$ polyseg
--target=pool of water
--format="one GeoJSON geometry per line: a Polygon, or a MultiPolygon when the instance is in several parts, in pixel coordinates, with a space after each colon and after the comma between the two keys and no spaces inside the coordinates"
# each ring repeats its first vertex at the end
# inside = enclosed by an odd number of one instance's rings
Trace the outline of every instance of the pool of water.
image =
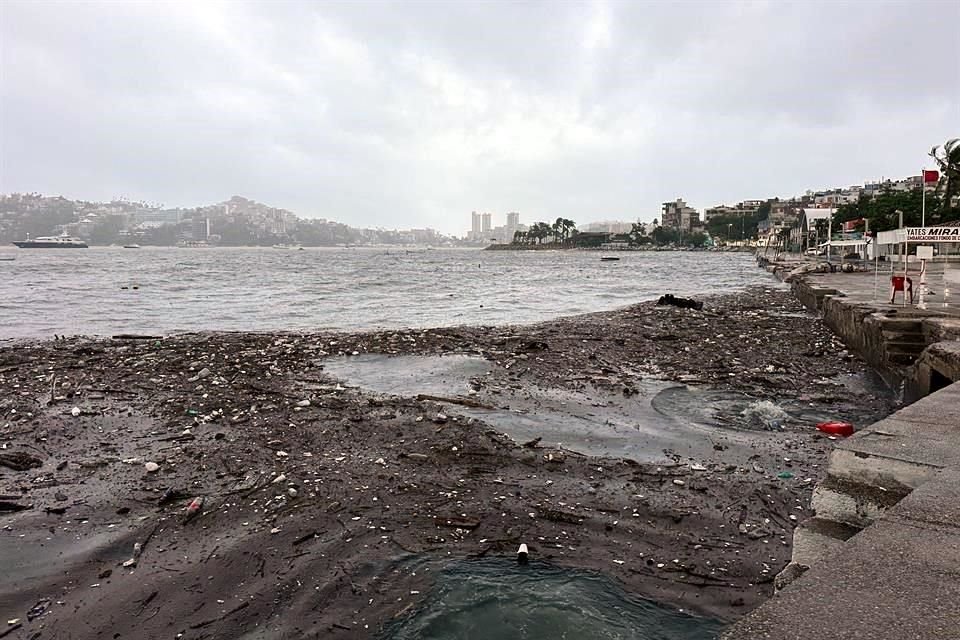
{"type": "Polygon", "coordinates": [[[537,640],[711,640],[718,637],[723,628],[721,623],[664,607],[628,594],[612,579],[596,573],[559,568],[549,564],[536,562],[523,566],[505,558],[455,562],[437,575],[436,581],[420,608],[411,615],[387,628],[380,640],[501,640],[508,639],[537,640]]]}
{"type": "Polygon", "coordinates": [[[557,446],[590,455],[625,457],[641,462],[662,462],[676,455],[702,460],[711,456],[715,445],[722,444],[728,461],[741,463],[755,454],[756,444],[770,438],[772,432],[809,430],[818,422],[837,419],[862,424],[870,411],[849,399],[850,393],[884,396],[887,392],[876,376],[847,376],[840,379],[826,379],[798,398],[762,398],[735,391],[649,379],[635,381],[636,394],[628,397],[592,387],[579,391],[525,385],[518,387],[497,385],[493,364],[479,357],[464,355],[424,356],[390,356],[371,354],[361,356],[326,359],[324,371],[348,384],[376,393],[411,397],[422,393],[453,400],[446,411],[479,420],[521,443],[540,438],[541,447],[557,446]],[[455,402],[464,399],[482,406],[466,406],[455,402]]]}
{"type": "Polygon", "coordinates": [[[461,355],[443,356],[392,356],[372,355],[325,360],[324,371],[348,384],[377,393],[404,396],[427,394],[456,399],[468,398],[484,407],[450,404],[449,412],[477,419],[520,443],[541,437],[541,446],[566,448],[590,455],[626,457],[642,462],[664,462],[674,453],[699,459],[713,452],[714,444],[721,442],[730,450],[729,455],[736,459],[738,450],[745,459],[754,453],[751,446],[762,435],[749,430],[717,429],[724,424],[714,415],[728,407],[722,403],[737,403],[737,412],[753,401],[749,397],[713,395],[702,397],[691,397],[685,387],[659,380],[643,380],[636,383],[637,394],[630,397],[594,389],[575,391],[526,385],[520,388],[498,387],[493,384],[478,384],[493,368],[492,364],[480,358],[461,355]],[[689,408],[687,403],[696,403],[697,409],[689,408]]]}

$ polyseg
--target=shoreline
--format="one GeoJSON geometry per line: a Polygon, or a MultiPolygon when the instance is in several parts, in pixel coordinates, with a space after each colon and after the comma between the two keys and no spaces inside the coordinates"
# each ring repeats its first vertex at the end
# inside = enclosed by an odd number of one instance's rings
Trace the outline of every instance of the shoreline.
{"type": "Polygon", "coordinates": [[[525,541],[535,558],[610,575],[638,596],[731,621],[769,598],[775,573],[789,561],[794,514],[802,514],[831,444],[806,425],[793,423],[776,432],[716,427],[715,448],[697,460],[674,450],[655,463],[584,455],[536,444],[525,447],[461,413],[459,403],[384,396],[343,385],[324,371],[325,361],[354,353],[425,356],[454,353],[478,355],[491,364],[491,375],[475,380],[472,401],[538,410],[524,390],[543,388],[595,398],[602,417],[619,397],[634,403],[644,380],[662,380],[857,415],[862,426],[891,411],[890,399],[828,381],[865,373],[867,366],[839,348],[820,320],[807,315],[787,290],[763,289],[710,297],[703,312],[643,304],[522,326],[460,327],[355,333],[179,334],[154,342],[75,339],[0,348],[0,383],[20,391],[0,398],[10,450],[43,450],[39,468],[3,474],[2,493],[25,489],[18,501],[34,507],[2,518],[28,544],[66,544],[66,535],[95,540],[109,521],[116,534],[80,553],[60,546],[71,587],[35,558],[23,560],[0,591],[3,614],[15,618],[52,590],[69,605],[34,621],[62,631],[72,617],[94,627],[110,617],[119,630],[147,627],[159,633],[198,623],[243,604],[219,623],[229,636],[258,623],[280,631],[366,637],[412,604],[407,593],[430,587],[423,576],[401,570],[395,559],[412,554],[437,559],[511,554],[525,541]],[[195,493],[206,497],[203,516],[183,524],[183,507],[195,493]],[[118,565],[149,535],[135,572],[118,565]],[[733,459],[740,436],[750,438],[749,457],[733,459]],[[183,493],[170,503],[157,505],[167,487],[183,493]],[[156,475],[143,471],[148,458],[162,465],[156,475]],[[322,610],[307,596],[321,592],[328,603],[322,610]],[[136,613],[148,598],[149,624],[136,613]],[[789,469],[793,479],[777,478],[779,468],[789,469]],[[59,386],[51,398],[51,368],[59,386]]]}
{"type": "Polygon", "coordinates": [[[492,244],[481,248],[486,251],[582,251],[618,253],[623,252],[709,252],[732,253],[754,253],[758,248],[753,246],[716,248],[712,247],[671,247],[663,246],[657,247],[647,246],[604,248],[595,246],[566,246],[549,243],[533,245],[517,245],[509,244],[492,244]]]}

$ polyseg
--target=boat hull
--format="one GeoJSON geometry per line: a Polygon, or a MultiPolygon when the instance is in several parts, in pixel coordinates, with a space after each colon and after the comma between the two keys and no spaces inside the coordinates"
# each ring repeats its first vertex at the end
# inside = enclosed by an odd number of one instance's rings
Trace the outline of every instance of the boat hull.
{"type": "Polygon", "coordinates": [[[44,249],[63,249],[88,248],[87,243],[71,243],[45,242],[23,241],[14,241],[13,244],[20,248],[29,249],[33,248],[44,249]]]}

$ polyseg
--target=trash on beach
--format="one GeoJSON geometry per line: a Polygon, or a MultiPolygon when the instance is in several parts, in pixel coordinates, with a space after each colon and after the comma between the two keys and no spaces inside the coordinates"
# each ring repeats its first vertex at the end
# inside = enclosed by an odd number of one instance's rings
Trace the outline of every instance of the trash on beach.
{"type": "Polygon", "coordinates": [[[71,412],[70,412],[72,416],[77,417],[81,415],[81,412],[80,408],[75,406],[71,410],[71,412]]]}
{"type": "Polygon", "coordinates": [[[135,542],[133,548],[133,552],[131,558],[123,562],[122,565],[125,568],[129,568],[136,567],[139,558],[142,552],[143,548],[143,544],[139,542],[135,542]]]}
{"type": "Polygon", "coordinates": [[[854,429],[852,424],[846,422],[836,421],[827,421],[816,425],[817,430],[835,436],[848,437],[854,434],[854,429]]]}
{"type": "Polygon", "coordinates": [[[795,475],[791,472],[788,471],[784,471],[777,474],[777,477],[781,479],[792,479],[795,475]]]}
{"type": "Polygon", "coordinates": [[[184,519],[184,522],[188,522],[200,513],[204,503],[204,498],[201,496],[196,496],[187,507],[184,519]]]}
{"type": "Polygon", "coordinates": [[[0,454],[0,466],[6,467],[15,471],[23,471],[42,466],[42,460],[35,456],[21,452],[14,452],[0,454]]]}
{"type": "Polygon", "coordinates": [[[178,490],[172,487],[170,487],[165,490],[161,496],[158,501],[158,505],[162,506],[178,499],[184,497],[184,494],[178,490]]]}
{"type": "Polygon", "coordinates": [[[658,299],[657,306],[666,306],[666,305],[689,309],[699,310],[703,310],[703,302],[694,300],[689,298],[685,298],[677,297],[672,294],[665,294],[658,299]]]}
{"type": "Polygon", "coordinates": [[[158,463],[152,462],[147,462],[144,466],[147,473],[154,473],[158,471],[160,467],[158,463]]]}
{"type": "Polygon", "coordinates": [[[528,563],[528,548],[526,544],[520,544],[517,553],[517,558],[518,564],[524,565],[528,563]]]}

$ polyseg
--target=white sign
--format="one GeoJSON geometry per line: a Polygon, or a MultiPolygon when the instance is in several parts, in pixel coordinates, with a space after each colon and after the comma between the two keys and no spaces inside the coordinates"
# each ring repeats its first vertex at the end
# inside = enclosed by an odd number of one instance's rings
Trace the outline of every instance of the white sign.
{"type": "Polygon", "coordinates": [[[906,227],[907,242],[960,242],[960,226],[954,226],[952,227],[906,227]]]}
{"type": "Polygon", "coordinates": [[[932,260],[934,257],[934,248],[930,246],[919,246],[916,253],[918,259],[925,260],[932,260]]]}

